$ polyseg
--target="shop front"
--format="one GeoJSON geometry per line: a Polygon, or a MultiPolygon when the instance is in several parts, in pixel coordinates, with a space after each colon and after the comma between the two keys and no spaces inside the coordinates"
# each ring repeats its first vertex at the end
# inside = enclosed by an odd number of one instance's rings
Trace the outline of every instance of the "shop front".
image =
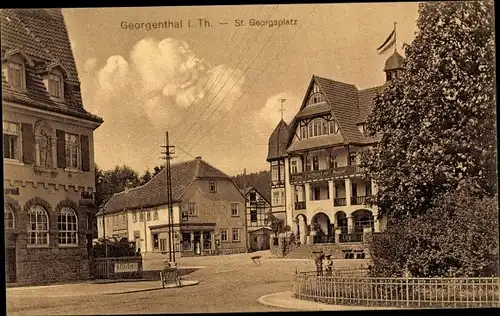
{"type": "Polygon", "coordinates": [[[207,224],[201,225],[191,224],[181,225],[181,251],[183,255],[210,255],[214,253],[214,238],[215,224],[207,224]]]}

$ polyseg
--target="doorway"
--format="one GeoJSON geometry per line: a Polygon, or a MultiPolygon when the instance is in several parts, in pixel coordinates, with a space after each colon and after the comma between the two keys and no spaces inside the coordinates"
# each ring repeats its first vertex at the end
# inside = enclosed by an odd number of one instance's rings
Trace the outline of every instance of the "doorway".
{"type": "Polygon", "coordinates": [[[195,254],[200,255],[201,253],[201,232],[199,231],[195,231],[194,233],[193,231],[193,236],[194,250],[195,254]]]}

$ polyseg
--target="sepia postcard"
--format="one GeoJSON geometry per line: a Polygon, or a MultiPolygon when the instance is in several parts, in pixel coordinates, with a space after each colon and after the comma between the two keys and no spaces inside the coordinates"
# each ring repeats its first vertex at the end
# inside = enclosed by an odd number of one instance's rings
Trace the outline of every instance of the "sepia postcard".
{"type": "Polygon", "coordinates": [[[5,287],[5,315],[92,315],[374,310],[433,308],[500,308],[500,295],[494,4],[491,0],[470,1],[226,5],[0,9],[1,28],[5,287]]]}

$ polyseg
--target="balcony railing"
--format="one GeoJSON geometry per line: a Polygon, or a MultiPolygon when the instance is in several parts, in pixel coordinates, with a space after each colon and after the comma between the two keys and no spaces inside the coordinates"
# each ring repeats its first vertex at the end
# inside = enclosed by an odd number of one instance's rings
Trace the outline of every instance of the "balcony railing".
{"type": "Polygon", "coordinates": [[[362,242],[363,240],[363,233],[361,232],[355,232],[351,233],[341,233],[339,237],[339,242],[343,243],[350,242],[362,242]]]}
{"type": "Polygon", "coordinates": [[[342,178],[346,176],[361,174],[364,170],[359,166],[346,166],[342,167],[315,171],[308,171],[292,174],[291,175],[290,182],[297,182],[314,180],[327,179],[338,179],[342,178]]]}
{"type": "Polygon", "coordinates": [[[314,244],[329,243],[335,243],[335,235],[324,235],[322,236],[314,236],[313,241],[314,244]]]}
{"type": "Polygon", "coordinates": [[[351,197],[351,205],[365,205],[367,197],[365,196],[355,196],[351,197]]]}
{"type": "Polygon", "coordinates": [[[298,201],[300,202],[295,202],[295,210],[301,210],[306,209],[306,201],[298,201]]]}
{"type": "Polygon", "coordinates": [[[345,197],[343,198],[334,198],[334,206],[345,206],[348,204],[346,203],[347,201],[345,197]]]}

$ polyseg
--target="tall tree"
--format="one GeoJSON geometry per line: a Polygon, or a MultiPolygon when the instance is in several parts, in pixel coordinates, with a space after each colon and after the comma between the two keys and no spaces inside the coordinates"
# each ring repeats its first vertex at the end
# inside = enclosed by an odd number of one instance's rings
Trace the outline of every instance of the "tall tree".
{"type": "Polygon", "coordinates": [[[373,110],[367,125],[368,135],[381,137],[380,141],[374,149],[363,153],[362,164],[366,167],[368,175],[378,183],[379,189],[375,204],[391,218],[400,218],[409,215],[416,216],[423,213],[444,195],[468,183],[475,197],[493,196],[497,190],[496,171],[495,45],[494,38],[494,14],[492,1],[424,2],[419,7],[418,32],[412,44],[405,46],[405,73],[397,79],[382,93],[375,98],[373,110]]]}
{"type": "Polygon", "coordinates": [[[102,171],[96,167],[96,204],[99,205],[104,202],[108,199],[114,194],[120,192],[124,190],[127,184],[133,187],[140,185],[140,180],[137,172],[127,166],[123,165],[124,166],[116,166],[113,170],[102,171]]]}
{"type": "Polygon", "coordinates": [[[149,170],[146,170],[144,174],[140,177],[140,185],[142,185],[148,182],[153,176],[149,170]]]}

